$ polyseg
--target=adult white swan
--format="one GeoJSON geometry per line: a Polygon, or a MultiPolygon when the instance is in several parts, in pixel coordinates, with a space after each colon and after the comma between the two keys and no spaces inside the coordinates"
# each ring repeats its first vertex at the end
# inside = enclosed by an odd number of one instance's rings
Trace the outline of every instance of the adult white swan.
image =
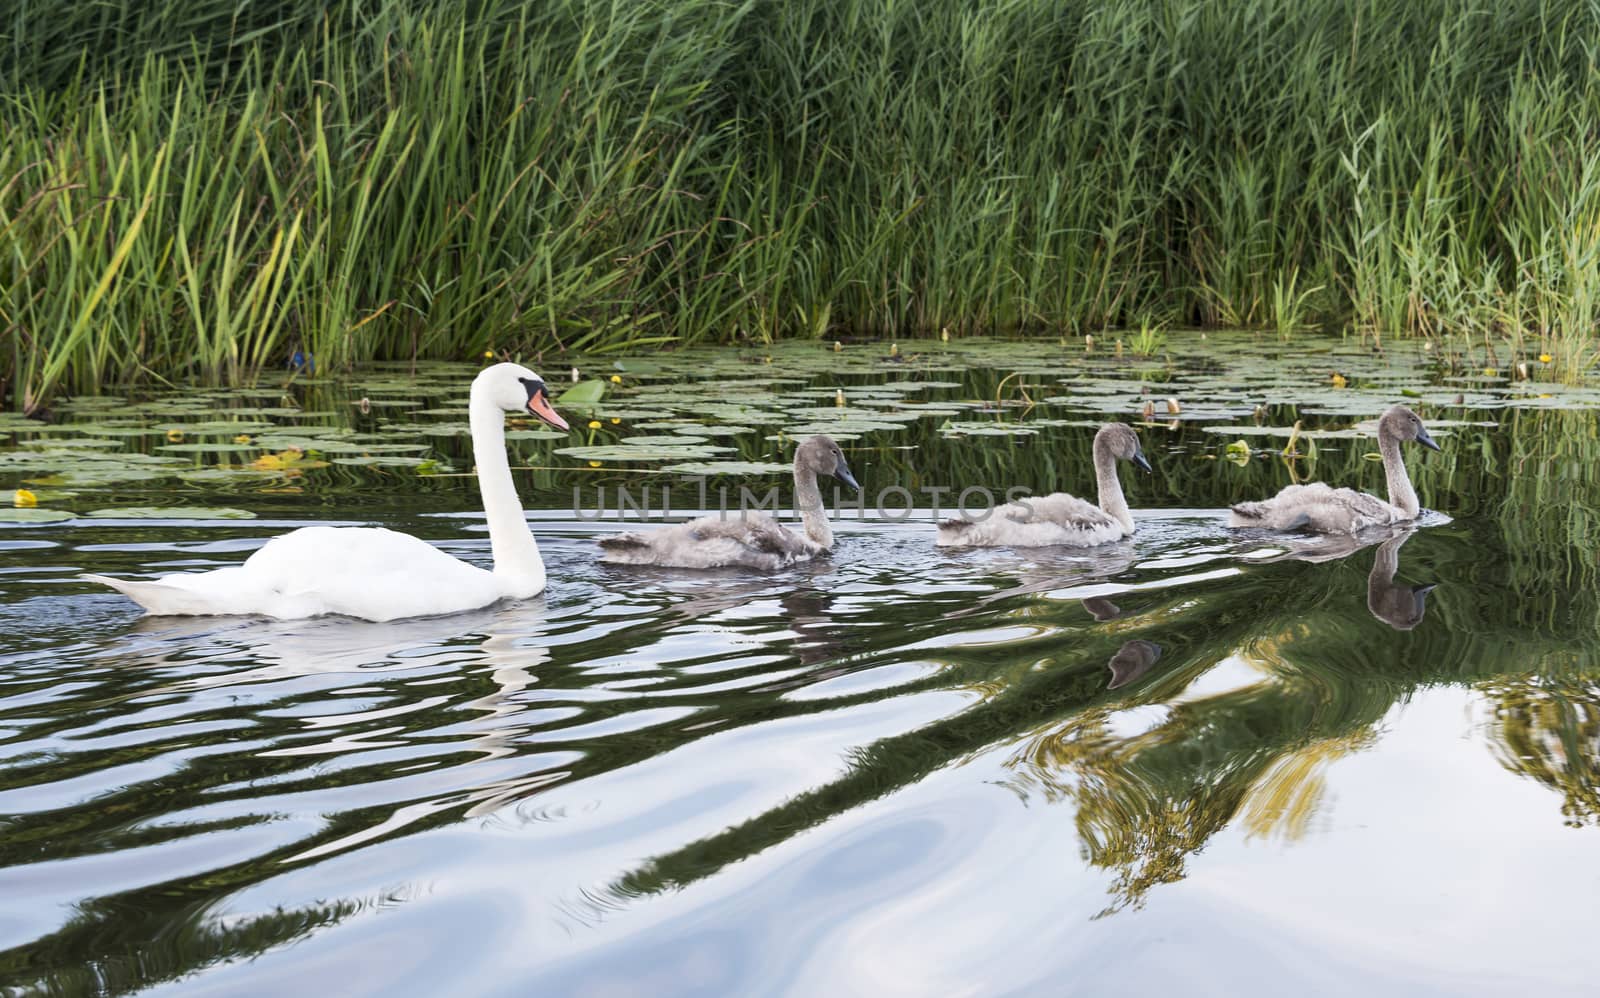
{"type": "Polygon", "coordinates": [[[534,597],[545,588],[546,572],[514,487],[504,443],[504,411],[529,412],[560,430],[569,426],[551,407],[543,378],[521,365],[502,363],[485,369],[473,381],[470,393],[470,426],[480,490],[492,546],[493,572],[472,566],[417,538],[384,528],[315,526],[299,529],[271,540],[239,566],[198,573],[171,574],[152,581],[127,581],[95,575],[80,576],[116,589],[155,615],[211,615],[258,614],[283,620],[337,614],[377,621],[459,612],[482,607],[502,599],[534,597]]]}

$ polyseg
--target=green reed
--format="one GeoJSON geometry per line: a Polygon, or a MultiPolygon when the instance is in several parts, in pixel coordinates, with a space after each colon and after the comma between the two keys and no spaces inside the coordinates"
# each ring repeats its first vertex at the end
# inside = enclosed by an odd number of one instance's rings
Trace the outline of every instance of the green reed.
{"type": "Polygon", "coordinates": [[[444,9],[412,0],[321,4],[286,1],[268,5],[168,4],[142,9],[46,2],[14,7],[0,31],[0,381],[13,406],[33,410],[60,389],[92,390],[126,379],[244,381],[304,350],[326,371],[374,359],[439,358],[823,335],[1244,325],[1291,335],[1309,326],[1509,343],[1515,357],[1551,351],[1574,374],[1593,365],[1600,279],[1600,79],[1590,69],[1600,34],[1596,10],[1533,0],[1496,4],[1165,0],[1140,6],[1008,0],[906,4],[879,0],[607,4],[592,0],[481,0],[444,9]]]}

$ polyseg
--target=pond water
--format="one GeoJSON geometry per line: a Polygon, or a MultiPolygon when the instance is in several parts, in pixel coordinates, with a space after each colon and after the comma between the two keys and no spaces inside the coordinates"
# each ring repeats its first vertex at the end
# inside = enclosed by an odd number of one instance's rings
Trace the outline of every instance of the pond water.
{"type": "Polygon", "coordinates": [[[465,434],[466,367],[395,368],[346,380],[281,379],[260,389],[66,400],[45,424],[0,416],[0,488],[29,490],[38,506],[0,517],[0,989],[262,995],[308,985],[336,993],[627,995],[1012,992],[1267,994],[1591,992],[1600,868],[1597,389],[1501,358],[1355,343],[1172,333],[1154,358],[1066,343],[802,344],[579,362],[585,376],[621,378],[595,407],[569,405],[570,436],[514,425],[512,463],[552,580],[544,597],[457,616],[376,624],[341,619],[151,618],[77,573],[139,576],[237,563],[272,535],[309,523],[380,524],[418,534],[479,565],[490,560],[465,434]],[[626,525],[600,495],[672,484],[680,516],[726,485],[780,485],[795,434],[837,435],[870,501],[839,516],[833,559],[771,576],[600,567],[593,538],[626,525]],[[1092,491],[1088,441],[1103,418],[1137,422],[1155,474],[1123,473],[1140,528],[1133,541],[1092,551],[936,551],[927,487],[1092,491]],[[1444,450],[1406,454],[1428,516],[1419,529],[1358,546],[1226,530],[1223,507],[1305,478],[1383,490],[1363,423],[1397,400],[1414,405],[1444,450]]]}

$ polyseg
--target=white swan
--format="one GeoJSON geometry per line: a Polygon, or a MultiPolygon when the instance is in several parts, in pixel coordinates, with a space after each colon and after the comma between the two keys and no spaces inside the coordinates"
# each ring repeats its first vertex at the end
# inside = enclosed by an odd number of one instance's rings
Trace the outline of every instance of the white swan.
{"type": "Polygon", "coordinates": [[[493,572],[462,562],[421,539],[383,528],[318,526],[302,528],[272,539],[240,565],[206,572],[170,574],[153,581],[127,581],[92,574],[79,577],[115,588],[155,615],[218,615],[253,614],[288,620],[335,613],[374,621],[459,612],[486,606],[501,599],[534,597],[545,588],[546,572],[514,488],[504,442],[504,411],[529,412],[560,430],[569,425],[551,408],[545,383],[537,374],[519,365],[503,362],[483,370],[473,381],[470,394],[470,425],[480,489],[492,546],[493,572]]]}
{"type": "Polygon", "coordinates": [[[1416,415],[1404,405],[1395,405],[1385,412],[1378,422],[1379,449],[1386,475],[1389,502],[1349,488],[1334,488],[1322,483],[1287,486],[1271,499],[1233,505],[1229,525],[1233,527],[1259,527],[1281,530],[1299,529],[1314,533],[1343,534],[1416,520],[1421,509],[1400,454],[1400,443],[1410,440],[1435,451],[1440,449],[1416,415]]]}
{"type": "Polygon", "coordinates": [[[809,437],[797,449],[794,462],[795,504],[803,523],[804,533],[791,531],[766,514],[743,512],[734,517],[709,516],[648,532],[628,532],[601,539],[601,560],[610,563],[698,569],[740,567],[772,571],[828,553],[834,540],[817,483],[817,474],[831,475],[860,491],[836,442],[823,434],[809,437]]]}
{"type": "Polygon", "coordinates": [[[1117,475],[1116,460],[1128,460],[1147,472],[1151,470],[1133,428],[1121,423],[1103,424],[1093,440],[1093,455],[1099,502],[1098,507],[1064,492],[1014,501],[994,508],[984,520],[956,518],[939,522],[937,546],[1007,546],[1022,547],[1055,546],[1089,547],[1116,541],[1134,533],[1135,527],[1117,475]]]}

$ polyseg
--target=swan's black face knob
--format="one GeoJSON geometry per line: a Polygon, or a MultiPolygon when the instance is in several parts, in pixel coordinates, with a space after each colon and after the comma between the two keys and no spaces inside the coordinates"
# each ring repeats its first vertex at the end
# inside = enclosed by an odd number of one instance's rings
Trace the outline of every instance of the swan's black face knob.
{"type": "Polygon", "coordinates": [[[529,412],[551,426],[561,430],[569,430],[569,425],[550,405],[546,386],[541,379],[519,378],[527,393],[526,407],[529,412]]]}

